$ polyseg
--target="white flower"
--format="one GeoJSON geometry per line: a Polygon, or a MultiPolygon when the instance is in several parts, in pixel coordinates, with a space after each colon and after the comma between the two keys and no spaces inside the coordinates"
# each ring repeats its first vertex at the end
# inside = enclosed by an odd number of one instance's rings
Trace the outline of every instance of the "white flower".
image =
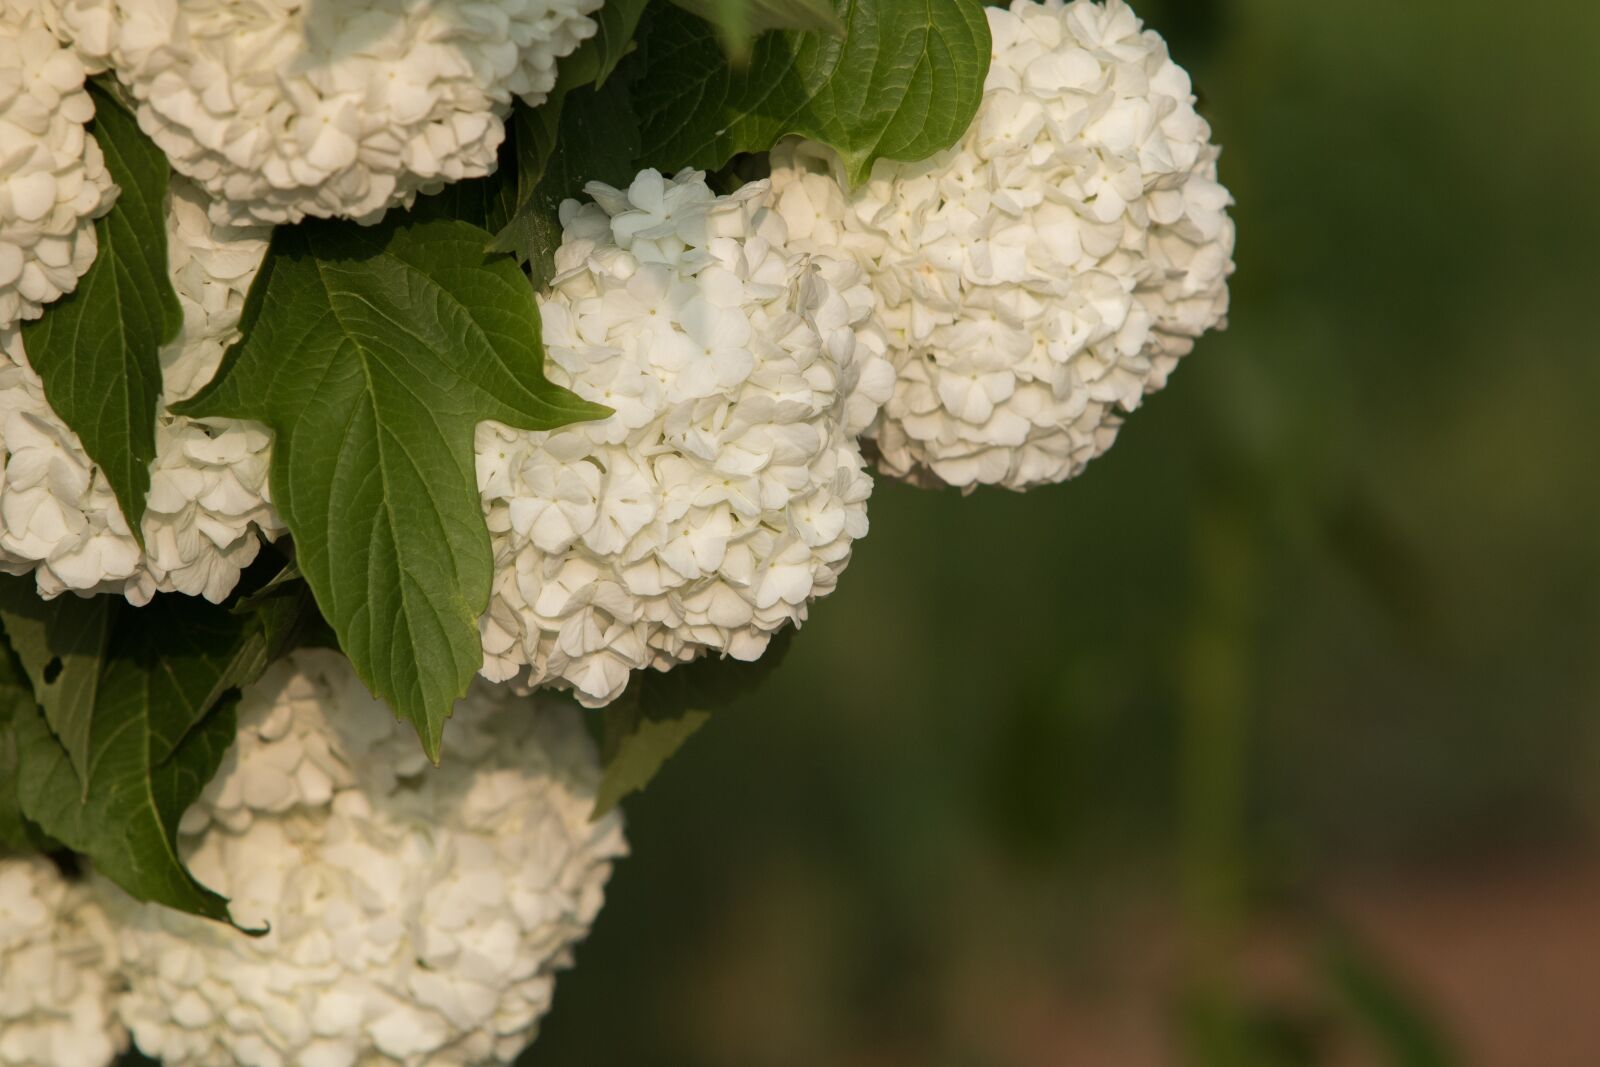
{"type": "Polygon", "coordinates": [[[670,667],[712,650],[747,660],[761,655],[774,631],[805,619],[808,601],[830,592],[867,524],[865,505],[871,486],[856,439],[894,385],[881,338],[864,323],[873,299],[854,264],[829,257],[800,255],[786,246],[785,225],[770,208],[766,182],[717,198],[697,171],[669,179],[647,169],[624,191],[591,184],[595,204],[563,204],[564,237],[552,291],[541,301],[549,378],[616,412],[607,419],[538,434],[479,424],[476,465],[496,558],[495,590],[482,624],[486,676],[502,681],[527,669],[526,684],[570,686],[584,704],[602,705],[620,694],[631,670],[670,667]]]}
{"type": "Polygon", "coordinates": [[[80,59],[54,39],[40,12],[8,0],[0,14],[0,330],[40,315],[44,306],[73,290],[94,259],[98,245],[92,221],[109,210],[117,191],[106,169],[100,147],[84,128],[94,113],[93,102],[84,88],[85,69],[80,59]]]}
{"type": "Polygon", "coordinates": [[[197,420],[169,415],[164,407],[190,395],[212,377],[226,347],[236,340],[244,296],[266,251],[268,230],[214,227],[207,214],[205,197],[184,179],[173,179],[168,214],[169,262],[185,320],[180,336],[162,351],[165,402],[157,423],[157,450],[142,528],[146,550],[141,554],[107,483],[74,434],[49,407],[40,380],[28,364],[18,330],[0,330],[0,569],[18,573],[35,572],[40,593],[120,591],[135,603],[145,603],[156,591],[177,591],[221,601],[259,551],[259,532],[274,537],[283,527],[268,499],[267,480],[270,434],[258,424],[222,419],[197,420]]]}
{"type": "Polygon", "coordinates": [[[1197,337],[1224,320],[1234,236],[1208,125],[1195,112],[1189,77],[1122,1],[1015,0],[1010,9],[988,8],[994,55],[980,110],[962,143],[922,163],[878,162],[867,184],[847,194],[840,186],[838,161],[821,145],[789,143],[773,152],[773,184],[796,244],[851,254],[863,266],[875,290],[900,382],[871,435],[885,472],[923,483],[1020,488],[1066,480],[1111,445],[1124,414],[1161,386],[1197,337]]]}
{"type": "Polygon", "coordinates": [[[184,820],[183,850],[197,877],[230,897],[234,914],[241,922],[271,924],[270,934],[258,939],[171,910],[137,905],[108,884],[100,883],[123,925],[124,972],[132,989],[118,1006],[140,1049],[171,1067],[475,1067],[511,1063],[529,1042],[552,998],[554,979],[597,916],[613,860],[626,852],[618,814],[590,822],[598,775],[597,757],[575,708],[523,698],[480,682],[458,707],[445,732],[441,767],[427,766],[412,730],[367,694],[341,656],[313,650],[274,666],[241,703],[241,746],[184,820]]]}
{"type": "Polygon", "coordinates": [[[104,0],[6,0],[14,7],[28,10],[78,55],[89,74],[103,73],[107,68],[117,34],[115,7],[104,0]]]}
{"type": "Polygon", "coordinates": [[[307,215],[376,221],[387,209],[454,180],[483,176],[494,170],[513,96],[538,105],[555,82],[557,59],[574,51],[597,28],[590,16],[602,0],[337,0],[67,0],[60,21],[86,52],[101,52],[138,101],[141,126],[169,156],[176,170],[196,181],[213,197],[213,217],[229,224],[294,222],[307,215]]]}
{"type": "Polygon", "coordinates": [[[48,858],[34,857],[0,857],[0,1062],[10,1067],[105,1067],[126,1047],[126,1033],[113,1016],[112,999],[117,989],[116,938],[101,907],[82,887],[68,883],[48,858]]]}

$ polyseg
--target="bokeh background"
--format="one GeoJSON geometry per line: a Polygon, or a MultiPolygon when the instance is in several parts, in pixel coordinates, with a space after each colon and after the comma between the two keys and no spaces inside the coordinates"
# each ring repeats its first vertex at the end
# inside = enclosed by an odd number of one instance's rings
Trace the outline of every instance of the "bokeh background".
{"type": "Polygon", "coordinates": [[[567,976],[528,1067],[691,1067],[1437,1065],[1592,1067],[1600,1062],[1600,368],[1594,337],[1600,285],[1600,6],[1573,0],[1142,0],[1136,6],[1192,72],[1220,142],[1240,235],[1231,328],[1207,340],[1079,481],[1030,495],[934,493],[881,484],[851,569],[759,691],[713,721],[628,808],[634,856],[618,867],[600,923],[567,976]]]}

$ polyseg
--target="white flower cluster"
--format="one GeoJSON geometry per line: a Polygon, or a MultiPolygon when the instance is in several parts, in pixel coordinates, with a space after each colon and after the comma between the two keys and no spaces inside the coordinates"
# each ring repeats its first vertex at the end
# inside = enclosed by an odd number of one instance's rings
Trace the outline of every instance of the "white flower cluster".
{"type": "Polygon", "coordinates": [[[418,192],[493,172],[514,95],[538,105],[556,81],[556,62],[596,31],[591,14],[602,0],[131,0],[50,0],[59,4],[58,25],[84,52],[110,66],[138,100],[141,126],[169,156],[176,170],[199,183],[212,197],[216,221],[235,225],[293,222],[307,215],[376,221],[392,205],[409,205],[418,192]]]}
{"type": "Polygon", "coordinates": [[[184,853],[197,877],[230,897],[236,919],[272,927],[259,940],[167,909],[138,905],[105,886],[122,926],[121,947],[129,990],[118,1008],[141,1050],[172,1067],[476,1067],[510,1063],[528,1045],[552,999],[555,970],[570,965],[573,946],[585,936],[601,905],[612,861],[626,852],[618,814],[590,822],[598,775],[597,757],[575,709],[510,696],[504,688],[480,684],[455,710],[438,770],[426,765],[412,731],[366,693],[345,660],[327,652],[301,652],[270,670],[241,703],[241,744],[182,824],[184,853]]]}
{"type": "MultiPolygon", "coordinates": [[[[139,550],[105,478],[84,451],[76,435],[48,406],[40,380],[28,364],[18,330],[0,330],[0,570],[35,574],[40,593],[117,591],[142,604],[158,591],[177,591],[221,601],[259,551],[258,530],[274,537],[282,525],[267,499],[268,432],[256,424],[227,420],[195,420],[160,412],[157,428],[157,450],[143,525],[145,552],[139,550]]],[[[212,376],[226,347],[235,340],[244,296],[268,246],[266,228],[231,230],[211,224],[203,195],[182,179],[174,179],[168,211],[169,262],[185,320],[179,337],[161,351],[167,405],[194,393],[212,376]]]]}
{"type": "Polygon", "coordinates": [[[981,108],[962,143],[921,163],[878,162],[864,187],[845,193],[836,158],[823,146],[789,143],[772,154],[779,209],[798,243],[853,255],[870,277],[900,381],[872,435],[885,472],[925,483],[1021,489],[1068,479],[1112,444],[1123,414],[1160,387],[1197,337],[1224,319],[1234,236],[1208,125],[1195,111],[1189,76],[1169,58],[1164,41],[1121,2],[1014,0],[1009,10],[987,7],[994,53],[981,108]]]}
{"type": "Polygon", "coordinates": [[[103,910],[83,887],[68,883],[48,858],[36,857],[0,857],[0,1063],[10,1067],[106,1067],[126,1046],[126,1033],[116,1020],[111,1005],[116,991],[116,938],[103,910]]]}
{"type": "MultiPolygon", "coordinates": [[[[585,703],[604,704],[619,695],[632,669],[669,667],[711,650],[754,660],[783,624],[804,621],[809,600],[831,591],[866,523],[865,502],[871,487],[857,441],[895,385],[881,334],[868,323],[874,296],[850,261],[791,251],[763,183],[719,199],[693,171],[671,181],[647,170],[624,192],[597,185],[598,204],[567,206],[561,277],[543,303],[550,378],[617,410],[611,419],[541,435],[481,423],[477,438],[478,479],[496,554],[495,592],[482,624],[486,676],[503,681],[528,667],[527,684],[571,686],[585,703]]],[[[0,341],[0,569],[35,573],[41,593],[119,591],[138,604],[171,589],[222,600],[259,550],[258,530],[272,538],[283,528],[266,495],[271,435],[254,423],[161,416],[142,555],[107,485],[67,426],[53,413],[13,331],[0,341]]],[[[267,231],[213,226],[201,192],[176,178],[169,217],[172,272],[186,314],[182,338],[162,352],[168,404],[191,394],[210,378],[236,332],[245,293],[266,248],[267,231]]]]}
{"type": "Polygon", "coordinates": [[[487,676],[503,681],[529,665],[527,683],[569,685],[585,705],[605,704],[621,692],[632,669],[671,667],[712,649],[747,661],[761,655],[774,631],[805,618],[808,602],[831,591],[867,521],[865,503],[872,486],[856,439],[894,385],[881,338],[863,324],[873,300],[852,263],[792,251],[763,181],[718,198],[695,171],[670,179],[647,169],[625,191],[592,183],[593,204],[563,204],[564,239],[555,259],[559,274],[541,303],[549,378],[616,412],[607,419],[536,434],[480,424],[476,464],[496,557],[494,593],[482,626],[487,676]]]}
{"type": "Polygon", "coordinates": [[[39,12],[8,0],[0,9],[0,331],[41,314],[44,306],[74,289],[95,258],[97,242],[92,220],[109,210],[117,191],[106,169],[100,147],[85,129],[95,107],[84,87],[85,70],[81,60],[55,40],[39,12]]]}

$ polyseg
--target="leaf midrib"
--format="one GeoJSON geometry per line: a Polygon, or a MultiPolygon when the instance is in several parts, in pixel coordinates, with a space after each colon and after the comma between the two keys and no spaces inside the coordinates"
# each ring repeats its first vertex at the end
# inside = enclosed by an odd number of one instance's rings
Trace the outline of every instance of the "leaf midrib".
{"type": "MultiPolygon", "coordinates": [[[[390,543],[399,577],[398,590],[402,603],[402,610],[396,620],[408,639],[413,638],[409,625],[415,596],[421,587],[410,571],[408,555],[403,548],[403,538],[395,536],[400,527],[393,503],[385,439],[390,439],[418,475],[418,481],[426,486],[428,479],[422,476],[424,468],[400,439],[386,425],[382,417],[371,362],[383,362],[377,352],[367,349],[342,313],[321,258],[313,256],[313,262],[328,308],[341,334],[349,340],[357,355],[362,375],[364,398],[372,413],[375,446],[379,453],[377,465],[387,529],[377,524],[373,525],[367,548],[369,569],[379,554],[376,539],[381,536],[390,543]]],[[[345,293],[350,299],[358,301],[383,322],[389,323],[424,348],[430,347],[425,339],[396,320],[363,294],[345,293]]],[[[440,439],[449,440],[435,410],[404,378],[391,372],[389,376],[401,386],[427,415],[440,439]]],[[[429,709],[427,735],[422,738],[429,759],[438,760],[438,728],[443,722],[429,709]]],[[[421,275],[436,291],[445,295],[457,307],[466,310],[448,291],[401,259],[386,252],[380,253],[408,274],[421,275]]],[[[452,566],[459,576],[461,563],[449,532],[440,525],[452,566]]],[[[347,629],[364,610],[370,618],[370,603],[362,603],[347,619],[347,629]]],[[[419,696],[423,696],[422,668],[419,660],[415,684],[419,696]]],[[[466,317],[485,346],[487,341],[475,320],[468,313],[466,317]]],[[[465,608],[469,623],[476,623],[469,605],[457,604],[457,609],[465,608]]],[[[454,647],[446,640],[452,663],[459,670],[454,647]]],[[[425,607],[437,613],[438,609],[424,594],[425,607]]],[[[350,423],[357,417],[359,406],[351,405],[350,423]]],[[[339,586],[330,576],[330,593],[339,586]]],[[[373,627],[368,623],[368,641],[373,639],[373,627]]],[[[337,626],[339,613],[335,604],[333,621],[337,626]]],[[[331,495],[324,509],[332,513],[331,495]]],[[[444,509],[434,506],[435,515],[442,514],[444,509]]],[[[408,647],[415,648],[415,640],[408,640],[408,647]]]]}

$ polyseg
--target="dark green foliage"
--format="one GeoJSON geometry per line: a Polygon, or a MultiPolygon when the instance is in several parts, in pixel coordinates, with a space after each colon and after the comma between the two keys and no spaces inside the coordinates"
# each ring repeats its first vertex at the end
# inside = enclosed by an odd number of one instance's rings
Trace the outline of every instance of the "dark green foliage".
{"type": "Polygon", "coordinates": [[[531,287],[510,259],[484,253],[490,235],[468,223],[443,219],[366,228],[341,223],[310,223],[279,229],[244,310],[245,339],[232,349],[211,385],[179,408],[184,414],[256,419],[274,430],[271,495],[297,545],[297,563],[347,655],[370,688],[415,725],[429,758],[437,760],[445,720],[482,662],[477,620],[488,604],[492,561],[473,469],[473,437],[477,423],[488,418],[525,429],[548,429],[607,413],[544,379],[538,310],[531,287]]]}
{"type": "Polygon", "coordinates": [[[636,672],[622,696],[602,710],[603,777],[596,800],[595,817],[605,814],[629,794],[644,789],[666,761],[711,717],[754,689],[782,661],[793,635],[787,628],[774,637],[765,655],[753,664],[725,658],[705,658],[664,673],[652,670],[636,672]]]}
{"type": "Polygon", "coordinates": [[[314,610],[309,597],[287,587],[240,612],[183,596],[163,596],[137,610],[114,597],[66,605],[34,599],[27,578],[2,579],[5,624],[24,666],[44,661],[47,667],[34,676],[48,687],[38,696],[12,685],[5,694],[9,717],[0,759],[11,758],[20,812],[50,838],[91,858],[98,870],[134,896],[219,920],[228,920],[226,901],[194,880],[179,858],[175,837],[178,820],[214,774],[235,734],[234,705],[238,693],[294,642],[314,610]],[[89,696],[70,705],[71,718],[50,717],[48,702],[61,703],[49,680],[66,670],[49,666],[58,660],[70,662],[74,671],[95,676],[78,687],[89,696]],[[55,726],[60,720],[72,727],[65,736],[55,726]]]}
{"type": "Polygon", "coordinates": [[[92,130],[120,192],[114,208],[95,223],[98,257],[73,292],[51,305],[44,317],[22,325],[22,337],[29,361],[42,380],[50,407],[78,434],[85,450],[106,475],[133,535],[142,542],[141,522],[150,481],[148,466],[155,456],[155,420],[162,387],[159,347],[175,338],[182,325],[182,313],[168,274],[165,210],[169,172],[165,156],[139,129],[134,117],[96,84],[90,87],[97,111],[92,130]]]}
{"type": "Polygon", "coordinates": [[[974,0],[947,0],[934,4],[897,0],[847,0],[838,7],[846,31],[842,37],[789,31],[770,33],[757,41],[747,62],[734,65],[725,57],[713,26],[666,4],[650,9],[644,40],[647,64],[635,97],[643,132],[642,158],[665,173],[687,166],[716,171],[737,153],[766,151],[785,135],[800,135],[828,144],[839,153],[851,182],[864,181],[876,159],[922,160],[963,137],[979,105],[990,56],[989,32],[982,5],[974,0]]]}

